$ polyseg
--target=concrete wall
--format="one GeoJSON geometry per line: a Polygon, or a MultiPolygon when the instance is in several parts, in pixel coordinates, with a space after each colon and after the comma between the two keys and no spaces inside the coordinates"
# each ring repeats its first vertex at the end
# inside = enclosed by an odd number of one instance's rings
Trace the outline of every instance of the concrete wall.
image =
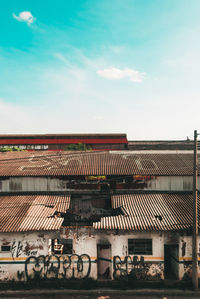
{"type": "MultiPolygon", "coordinates": [[[[44,177],[11,177],[7,179],[0,179],[0,192],[19,191],[52,191],[67,190],[66,185],[66,181],[61,179],[56,178],[44,177]]],[[[142,188],[146,190],[166,190],[183,191],[192,190],[193,179],[192,176],[158,176],[146,181],[146,187],[142,188]]],[[[199,182],[200,184],[200,178],[198,178],[199,182]]]]}
{"type": "MultiPolygon", "coordinates": [[[[179,242],[179,278],[192,278],[192,237],[190,236],[181,236],[179,242]]],[[[199,235],[197,244],[198,242],[197,250],[199,258],[198,259],[199,263],[198,272],[198,276],[200,279],[200,237],[199,235]]]]}
{"type": "MultiPolygon", "coordinates": [[[[108,231],[98,231],[89,227],[85,228],[62,228],[60,232],[38,232],[16,233],[2,233],[0,236],[0,246],[11,246],[10,252],[0,252],[0,280],[9,280],[13,278],[16,280],[22,279],[26,281],[27,277],[33,277],[34,272],[40,271],[44,262],[43,257],[38,260],[35,257],[42,256],[46,256],[49,263],[53,270],[45,272],[49,278],[54,277],[62,278],[63,274],[67,278],[75,277],[76,278],[92,277],[94,279],[98,279],[98,271],[99,264],[97,247],[100,245],[110,245],[110,258],[106,255],[106,261],[109,266],[109,274],[112,279],[120,279],[125,275],[133,273],[138,279],[147,280],[157,280],[164,279],[164,244],[179,244],[178,256],[174,256],[177,261],[177,278],[181,279],[191,277],[192,247],[192,240],[191,236],[181,236],[177,233],[169,232],[164,233],[158,232],[130,232],[108,231]],[[137,257],[128,253],[128,239],[152,239],[152,255],[138,255],[137,257]],[[50,241],[52,239],[73,239],[73,251],[71,255],[57,255],[60,257],[52,256],[50,241]],[[41,265],[37,268],[37,262],[41,265]],[[69,262],[69,256],[72,261],[69,262]],[[34,255],[34,258],[29,257],[34,255]]],[[[198,242],[198,252],[200,252],[200,236],[198,242]]],[[[200,268],[199,270],[199,278],[200,276],[200,268]]]]}
{"type": "MultiPolygon", "coordinates": [[[[92,262],[91,265],[91,277],[97,280],[97,262],[98,258],[97,251],[97,245],[102,244],[111,244],[111,264],[110,268],[111,274],[111,278],[113,278],[113,261],[115,256],[119,256],[123,262],[125,257],[129,256],[128,251],[128,239],[131,238],[149,239],[153,238],[152,249],[152,255],[143,255],[145,261],[148,265],[148,269],[144,270],[146,277],[145,279],[154,279],[155,276],[159,277],[162,279],[164,278],[163,271],[164,253],[163,249],[164,237],[159,233],[147,233],[145,232],[141,233],[137,232],[133,233],[126,233],[120,232],[120,233],[105,231],[96,231],[92,229],[88,228],[80,228],[75,230],[67,229],[63,229],[62,235],[69,237],[74,239],[73,248],[75,253],[79,255],[83,253],[87,253],[90,257],[92,262]]],[[[122,269],[125,269],[126,265],[124,264],[122,269]]],[[[140,260],[141,256],[138,256],[138,260],[140,260]]],[[[129,268],[129,273],[131,270],[129,268]]],[[[130,257],[133,258],[133,256],[130,257]]]]}
{"type": "Polygon", "coordinates": [[[13,278],[18,279],[17,273],[21,273],[24,279],[25,277],[25,262],[28,257],[32,256],[47,255],[48,251],[49,238],[51,237],[52,233],[42,232],[28,232],[24,233],[1,233],[0,236],[0,280],[9,280],[13,278]],[[10,252],[6,252],[2,251],[2,246],[10,246],[10,252]]]}
{"type": "MultiPolygon", "coordinates": [[[[1,234],[0,241],[0,246],[5,245],[10,245],[11,249],[10,252],[0,252],[0,276],[1,280],[8,280],[13,278],[17,280],[22,279],[26,279],[25,266],[27,259],[29,260],[27,271],[30,278],[35,269],[36,259],[29,259],[29,257],[33,256],[37,257],[43,255],[51,255],[49,239],[57,238],[65,239],[63,238],[73,239],[73,256],[71,265],[66,277],[71,277],[73,271],[72,265],[74,269],[74,276],[77,278],[83,278],[87,275],[89,267],[91,267],[89,276],[97,280],[98,266],[97,244],[110,244],[111,248],[110,265],[110,275],[113,279],[114,271],[114,265],[115,255],[123,261],[124,261],[128,255],[128,238],[153,238],[153,253],[149,256],[144,256],[146,267],[143,266],[143,279],[163,279],[163,242],[164,238],[158,233],[142,233],[119,234],[115,232],[101,232],[88,228],[64,229],[61,230],[60,237],[58,233],[49,233],[45,232],[39,233],[30,233],[1,234]],[[78,272],[77,269],[78,256],[81,256],[83,263],[83,269],[78,272]]],[[[134,256],[130,256],[128,262],[123,264],[116,273],[118,280],[125,270],[130,273],[132,269],[130,262],[130,257],[132,260],[134,256]]],[[[62,262],[65,257],[61,256],[60,258],[59,273],[58,277],[61,278],[64,271],[62,262]]],[[[55,269],[58,264],[56,258],[51,257],[50,260],[55,269]]],[[[141,257],[138,255],[138,262],[141,257]]],[[[64,265],[67,267],[67,260],[64,265]]],[[[56,275],[54,270],[53,275],[56,275]]]]}

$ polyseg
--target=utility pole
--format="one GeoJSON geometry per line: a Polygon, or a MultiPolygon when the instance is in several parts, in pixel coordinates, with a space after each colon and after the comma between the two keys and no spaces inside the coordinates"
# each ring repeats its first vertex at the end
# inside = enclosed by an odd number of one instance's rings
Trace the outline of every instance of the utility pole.
{"type": "Polygon", "coordinates": [[[197,130],[195,130],[194,133],[194,161],[193,184],[193,229],[192,248],[192,278],[193,288],[194,290],[198,290],[198,263],[197,248],[198,228],[198,207],[197,203],[198,199],[197,180],[198,176],[198,169],[197,150],[197,130]]]}

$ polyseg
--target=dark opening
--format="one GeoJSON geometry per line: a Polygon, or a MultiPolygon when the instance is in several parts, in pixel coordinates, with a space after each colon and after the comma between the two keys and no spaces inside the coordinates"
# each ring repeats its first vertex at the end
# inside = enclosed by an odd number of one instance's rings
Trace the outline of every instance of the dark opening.
{"type": "Polygon", "coordinates": [[[3,245],[1,247],[1,251],[9,252],[11,248],[11,246],[3,245]]]}
{"type": "Polygon", "coordinates": [[[164,245],[164,269],[165,279],[178,279],[179,261],[179,248],[178,244],[175,244],[171,245],[164,245]]]}
{"type": "Polygon", "coordinates": [[[140,255],[152,255],[152,239],[128,239],[128,252],[129,254],[140,255]]]}
{"type": "Polygon", "coordinates": [[[60,240],[62,245],[63,245],[63,254],[72,254],[73,252],[73,240],[71,239],[62,239],[60,240]]]}
{"type": "Polygon", "coordinates": [[[51,245],[51,249],[52,253],[59,254],[72,254],[73,252],[73,240],[71,239],[52,239],[51,245]]]}
{"type": "Polygon", "coordinates": [[[111,258],[111,245],[109,244],[98,244],[97,247],[98,266],[98,279],[111,279],[111,258]]]}

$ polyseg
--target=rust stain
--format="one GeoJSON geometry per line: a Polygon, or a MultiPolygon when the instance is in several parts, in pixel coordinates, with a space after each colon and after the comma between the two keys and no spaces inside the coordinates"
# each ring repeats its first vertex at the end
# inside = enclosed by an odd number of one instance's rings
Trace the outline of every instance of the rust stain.
{"type": "Polygon", "coordinates": [[[37,235],[39,236],[37,237],[44,238],[44,234],[42,233],[37,235]]]}
{"type": "Polygon", "coordinates": [[[3,246],[8,245],[11,243],[7,241],[3,242],[2,245],[5,245],[3,246]]]}
{"type": "Polygon", "coordinates": [[[66,239],[68,239],[69,235],[69,230],[67,228],[65,232],[66,239]]]}

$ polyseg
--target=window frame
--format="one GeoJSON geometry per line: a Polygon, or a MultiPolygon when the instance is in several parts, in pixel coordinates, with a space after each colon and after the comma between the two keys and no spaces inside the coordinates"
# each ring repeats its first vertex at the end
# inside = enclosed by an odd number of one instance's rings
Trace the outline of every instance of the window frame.
{"type": "Polygon", "coordinates": [[[71,238],[67,239],[51,239],[52,254],[53,253],[54,253],[58,255],[72,255],[73,253],[73,239],[71,238]],[[68,250],[70,252],[62,252],[66,250],[65,248],[64,248],[66,244],[66,246],[68,245],[70,250],[68,250]],[[57,251],[59,252],[60,250],[60,253],[56,253],[57,251]]]}
{"type": "Polygon", "coordinates": [[[128,254],[131,255],[153,255],[153,239],[151,238],[129,238],[128,241],[128,254]],[[142,247],[142,246],[144,247],[144,251],[141,250],[137,247],[142,247]],[[143,244],[141,244],[138,246],[139,243],[142,243],[143,241],[143,244]],[[134,244],[134,240],[135,242],[137,244],[134,244]],[[132,248],[129,247],[132,246],[132,248]]]}
{"type": "Polygon", "coordinates": [[[11,246],[9,245],[1,245],[1,252],[6,252],[4,253],[9,252],[11,251],[11,246]],[[9,250],[7,249],[8,250],[3,250],[3,246],[4,248],[7,247],[8,248],[9,246],[9,250]]]}

